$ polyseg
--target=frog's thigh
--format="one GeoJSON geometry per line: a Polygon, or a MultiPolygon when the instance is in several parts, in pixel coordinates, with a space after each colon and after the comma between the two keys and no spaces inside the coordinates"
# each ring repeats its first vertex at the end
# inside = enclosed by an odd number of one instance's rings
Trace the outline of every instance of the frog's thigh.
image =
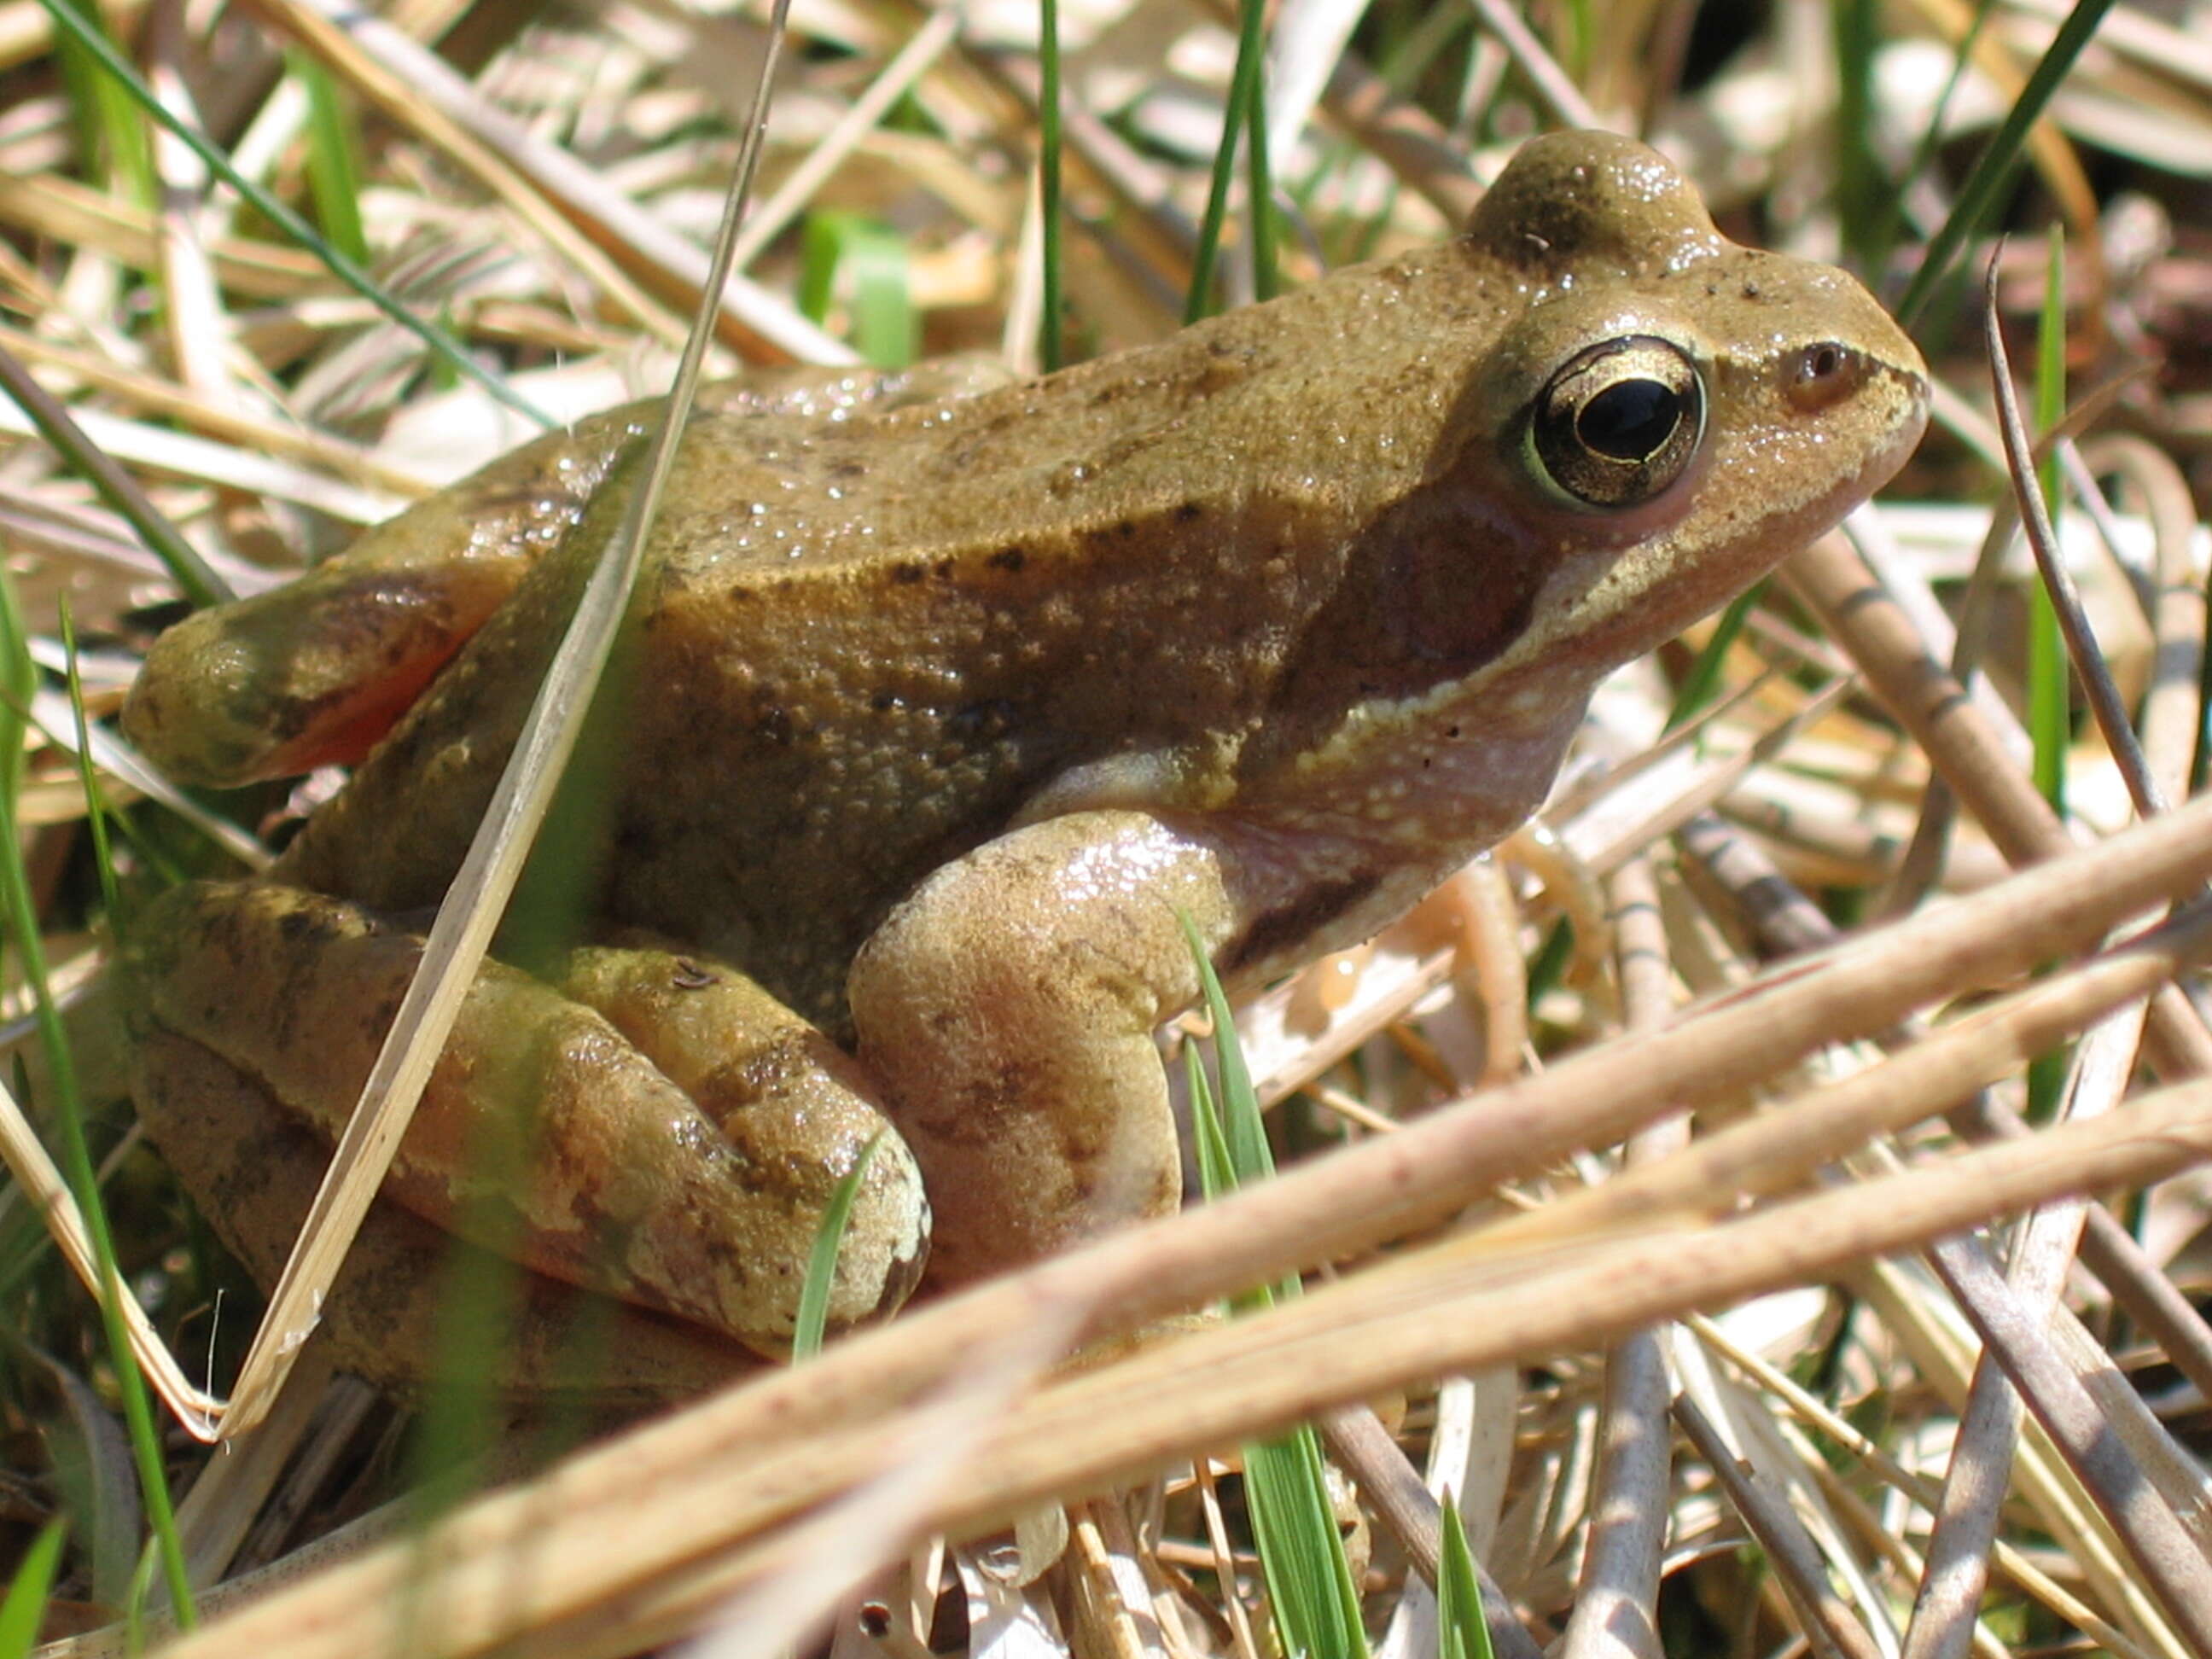
{"type": "Polygon", "coordinates": [[[954,1283],[1040,1255],[1115,1222],[1168,1212],[1179,1203],[1181,1164],[1154,1028],[1196,996],[1195,974],[1177,911],[1189,915],[1210,950],[1236,937],[1253,910],[1252,884],[1227,840],[1170,825],[1143,812],[1095,810],[1017,830],[934,873],[889,916],[857,957],[848,987],[861,1059],[882,1085],[885,1105],[920,1162],[934,1206],[932,1278],[954,1283]]]}
{"type": "MultiPolygon", "coordinates": [[[[402,1202],[555,1276],[640,1301],[770,1349],[787,1341],[805,1259],[834,1183],[883,1125],[874,1109],[818,1068],[810,1073],[789,1031],[773,1029],[750,1048],[742,1020],[724,1021],[732,1066],[771,1080],[748,1099],[736,1086],[722,1091],[738,1134],[725,1134],[675,1081],[592,1007],[519,971],[489,962],[472,984],[386,1187],[402,1202]]],[[[167,895],[134,928],[127,956],[142,1022],[212,1051],[333,1138],[346,1118],[421,954],[421,941],[350,903],[295,890],[252,884],[196,884],[167,895]]],[[[926,1212],[913,1166],[895,1145],[878,1152],[856,1207],[858,1237],[872,1242],[842,1263],[831,1315],[841,1325],[897,1304],[918,1275],[926,1212]]]]}

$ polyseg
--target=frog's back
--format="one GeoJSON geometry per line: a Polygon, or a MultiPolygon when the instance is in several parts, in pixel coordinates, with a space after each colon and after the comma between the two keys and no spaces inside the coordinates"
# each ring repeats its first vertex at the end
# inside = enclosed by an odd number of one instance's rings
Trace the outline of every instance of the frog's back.
{"type": "MultiPolygon", "coordinates": [[[[1266,720],[1313,617],[1336,595],[1360,530],[1419,483],[1481,337],[1470,328],[1447,353],[1400,301],[1411,274],[1401,264],[1333,281],[1331,304],[1261,308],[1049,380],[939,406],[799,428],[717,422],[693,434],[657,542],[640,690],[623,744],[633,769],[611,868],[610,908],[659,927],[713,917],[708,945],[734,957],[817,1018],[836,1018],[845,960],[891,903],[927,872],[990,837],[1059,780],[1084,777],[1090,805],[1118,794],[1154,808],[1208,811],[1228,797],[1237,754],[1266,720]],[[1374,408],[1400,412],[1379,432],[1374,408]]],[[[1419,257],[1466,265],[1449,246],[1419,257]]]]}

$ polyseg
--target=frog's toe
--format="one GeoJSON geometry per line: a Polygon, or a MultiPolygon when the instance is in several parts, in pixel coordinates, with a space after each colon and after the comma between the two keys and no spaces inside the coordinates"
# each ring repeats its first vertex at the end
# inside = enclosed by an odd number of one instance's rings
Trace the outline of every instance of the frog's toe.
{"type": "Polygon", "coordinates": [[[859,1066],[831,1041],[732,965],[631,931],[617,943],[578,950],[568,959],[560,989],[608,1021],[720,1130],[746,1181],[763,1192],[788,1186],[792,1198],[762,1212],[777,1217],[774,1236],[741,1237],[719,1228],[696,1235],[715,1255],[740,1249],[762,1270],[787,1277],[793,1301],[812,1237],[797,1242],[783,1230],[783,1214],[819,1218],[841,1181],[866,1163],[844,1228],[828,1316],[832,1331],[896,1310],[919,1284],[929,1251],[931,1212],[914,1155],[874,1104],[872,1085],[859,1066]]]}

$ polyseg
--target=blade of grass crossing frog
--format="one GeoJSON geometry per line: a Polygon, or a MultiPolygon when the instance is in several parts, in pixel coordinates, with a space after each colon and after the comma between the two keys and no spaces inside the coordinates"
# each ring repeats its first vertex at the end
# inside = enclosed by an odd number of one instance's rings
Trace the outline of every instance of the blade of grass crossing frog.
{"type": "Polygon", "coordinates": [[[434,1651],[438,1617],[437,1557],[428,1546],[430,1528],[477,1493],[487,1483],[488,1469],[477,1453],[497,1440],[501,1418],[489,1379],[497,1372],[497,1346],[509,1328],[524,1270],[491,1249],[448,1248],[437,1268],[434,1374],[428,1380],[406,1467],[407,1522],[415,1548],[392,1608],[388,1651],[395,1655],[434,1651]]]}
{"type": "Polygon", "coordinates": [[[788,0],[776,0],[738,167],[718,234],[701,305],[623,520],[585,589],[478,830],[425,941],[421,962],[375,1061],[246,1358],[223,1430],[232,1435],[264,1416],[382,1181],[514,888],[611,656],[703,365],[716,305],[732,266],[735,234],[757,167],[765,128],[766,99],[783,46],[788,0]]]}
{"type": "Polygon", "coordinates": [[[0,1659],[27,1659],[38,1643],[44,1613],[68,1530],[67,1519],[58,1516],[45,1525],[22,1558],[0,1604],[0,1659]]]}
{"type": "MultiPolygon", "coordinates": [[[[1283,1652],[1324,1659],[1364,1659],[1367,1651],[1358,1597],[1329,1497],[1319,1442],[1310,1425],[1243,1448],[1245,1485],[1255,1537],[1283,1652]]],[[[1214,1048],[1220,1080],[1218,1102],[1193,1047],[1185,1049],[1202,1182],[1209,1200],[1274,1172],[1261,1115],[1237,1040],[1231,1012],[1192,921],[1182,917],[1215,1035],[1214,1048]]],[[[1260,1311],[1300,1292],[1294,1275],[1270,1291],[1263,1285],[1237,1302],[1246,1311],[1260,1311]]]]}
{"type": "Polygon", "coordinates": [[[33,991],[40,1038],[47,1056],[56,1097],[50,1106],[62,1137],[64,1168],[92,1243],[103,1327],[148,1510],[161,1550],[165,1579],[182,1622],[191,1623],[190,1590],[149,1393],[132,1346],[122,1304],[127,1297],[85,1129],[69,1043],[48,982],[42,939],[22,851],[17,813],[27,707],[38,672],[27,653],[27,637],[12,582],[0,570],[0,672],[7,694],[0,703],[0,901],[24,974],[33,991]]]}
{"type": "Polygon", "coordinates": [[[240,172],[221,149],[154,97],[149,88],[112,44],[98,34],[64,0],[40,0],[63,34],[82,44],[108,76],[121,84],[144,112],[187,144],[205,166],[259,213],[324,262],[329,270],[387,318],[422,341],[435,357],[484,389],[495,399],[540,426],[550,428],[556,422],[469,356],[448,334],[423,321],[382,289],[368,270],[335,249],[293,210],[240,172]]]}
{"type": "Polygon", "coordinates": [[[1443,1527],[1437,1589],[1439,1659],[1492,1659],[1492,1650],[1484,1615],[1480,1583],[1455,1498],[1442,1505],[1443,1527]]]}
{"type": "Polygon", "coordinates": [[[839,1179],[823,1211],[811,1249],[796,1315],[792,1357],[795,1364],[820,1352],[825,1333],[828,1308],[842,1247],[854,1205],[881,1139],[879,1133],[866,1142],[852,1169],[839,1179]]]}
{"type": "Polygon", "coordinates": [[[307,110],[306,174],[319,226],[333,245],[348,258],[366,266],[370,257],[360,211],[361,173],[358,161],[358,122],[332,77],[319,61],[297,46],[287,49],[284,61],[307,96],[307,110]]]}
{"type": "Polygon", "coordinates": [[[2080,0],[2064,20],[2002,122],[1974,165],[1946,221],[1928,246],[1921,264],[1896,308],[1897,318],[1910,329],[1917,323],[1938,289],[1951,279],[1953,265],[1962,251],[1993,215],[2022,160],[2029,131],[2112,7],[2112,0],[2080,0]]]}

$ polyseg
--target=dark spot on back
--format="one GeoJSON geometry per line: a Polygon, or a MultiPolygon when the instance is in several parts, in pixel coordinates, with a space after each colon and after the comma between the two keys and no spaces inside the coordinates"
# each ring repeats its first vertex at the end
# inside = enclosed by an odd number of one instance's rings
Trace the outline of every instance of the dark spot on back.
{"type": "Polygon", "coordinates": [[[1027,556],[1024,549],[1018,545],[1010,545],[992,555],[988,562],[993,568],[1012,573],[1020,571],[1025,566],[1027,556]]]}
{"type": "Polygon", "coordinates": [[[335,936],[339,930],[329,925],[329,919],[319,910],[302,908],[286,910],[278,918],[277,929],[280,938],[288,945],[335,936]]]}
{"type": "Polygon", "coordinates": [[[944,723],[946,735],[966,745],[993,742],[1004,736],[1014,725],[1017,711],[1014,704],[1005,698],[994,698],[971,702],[953,712],[944,723]]]}

